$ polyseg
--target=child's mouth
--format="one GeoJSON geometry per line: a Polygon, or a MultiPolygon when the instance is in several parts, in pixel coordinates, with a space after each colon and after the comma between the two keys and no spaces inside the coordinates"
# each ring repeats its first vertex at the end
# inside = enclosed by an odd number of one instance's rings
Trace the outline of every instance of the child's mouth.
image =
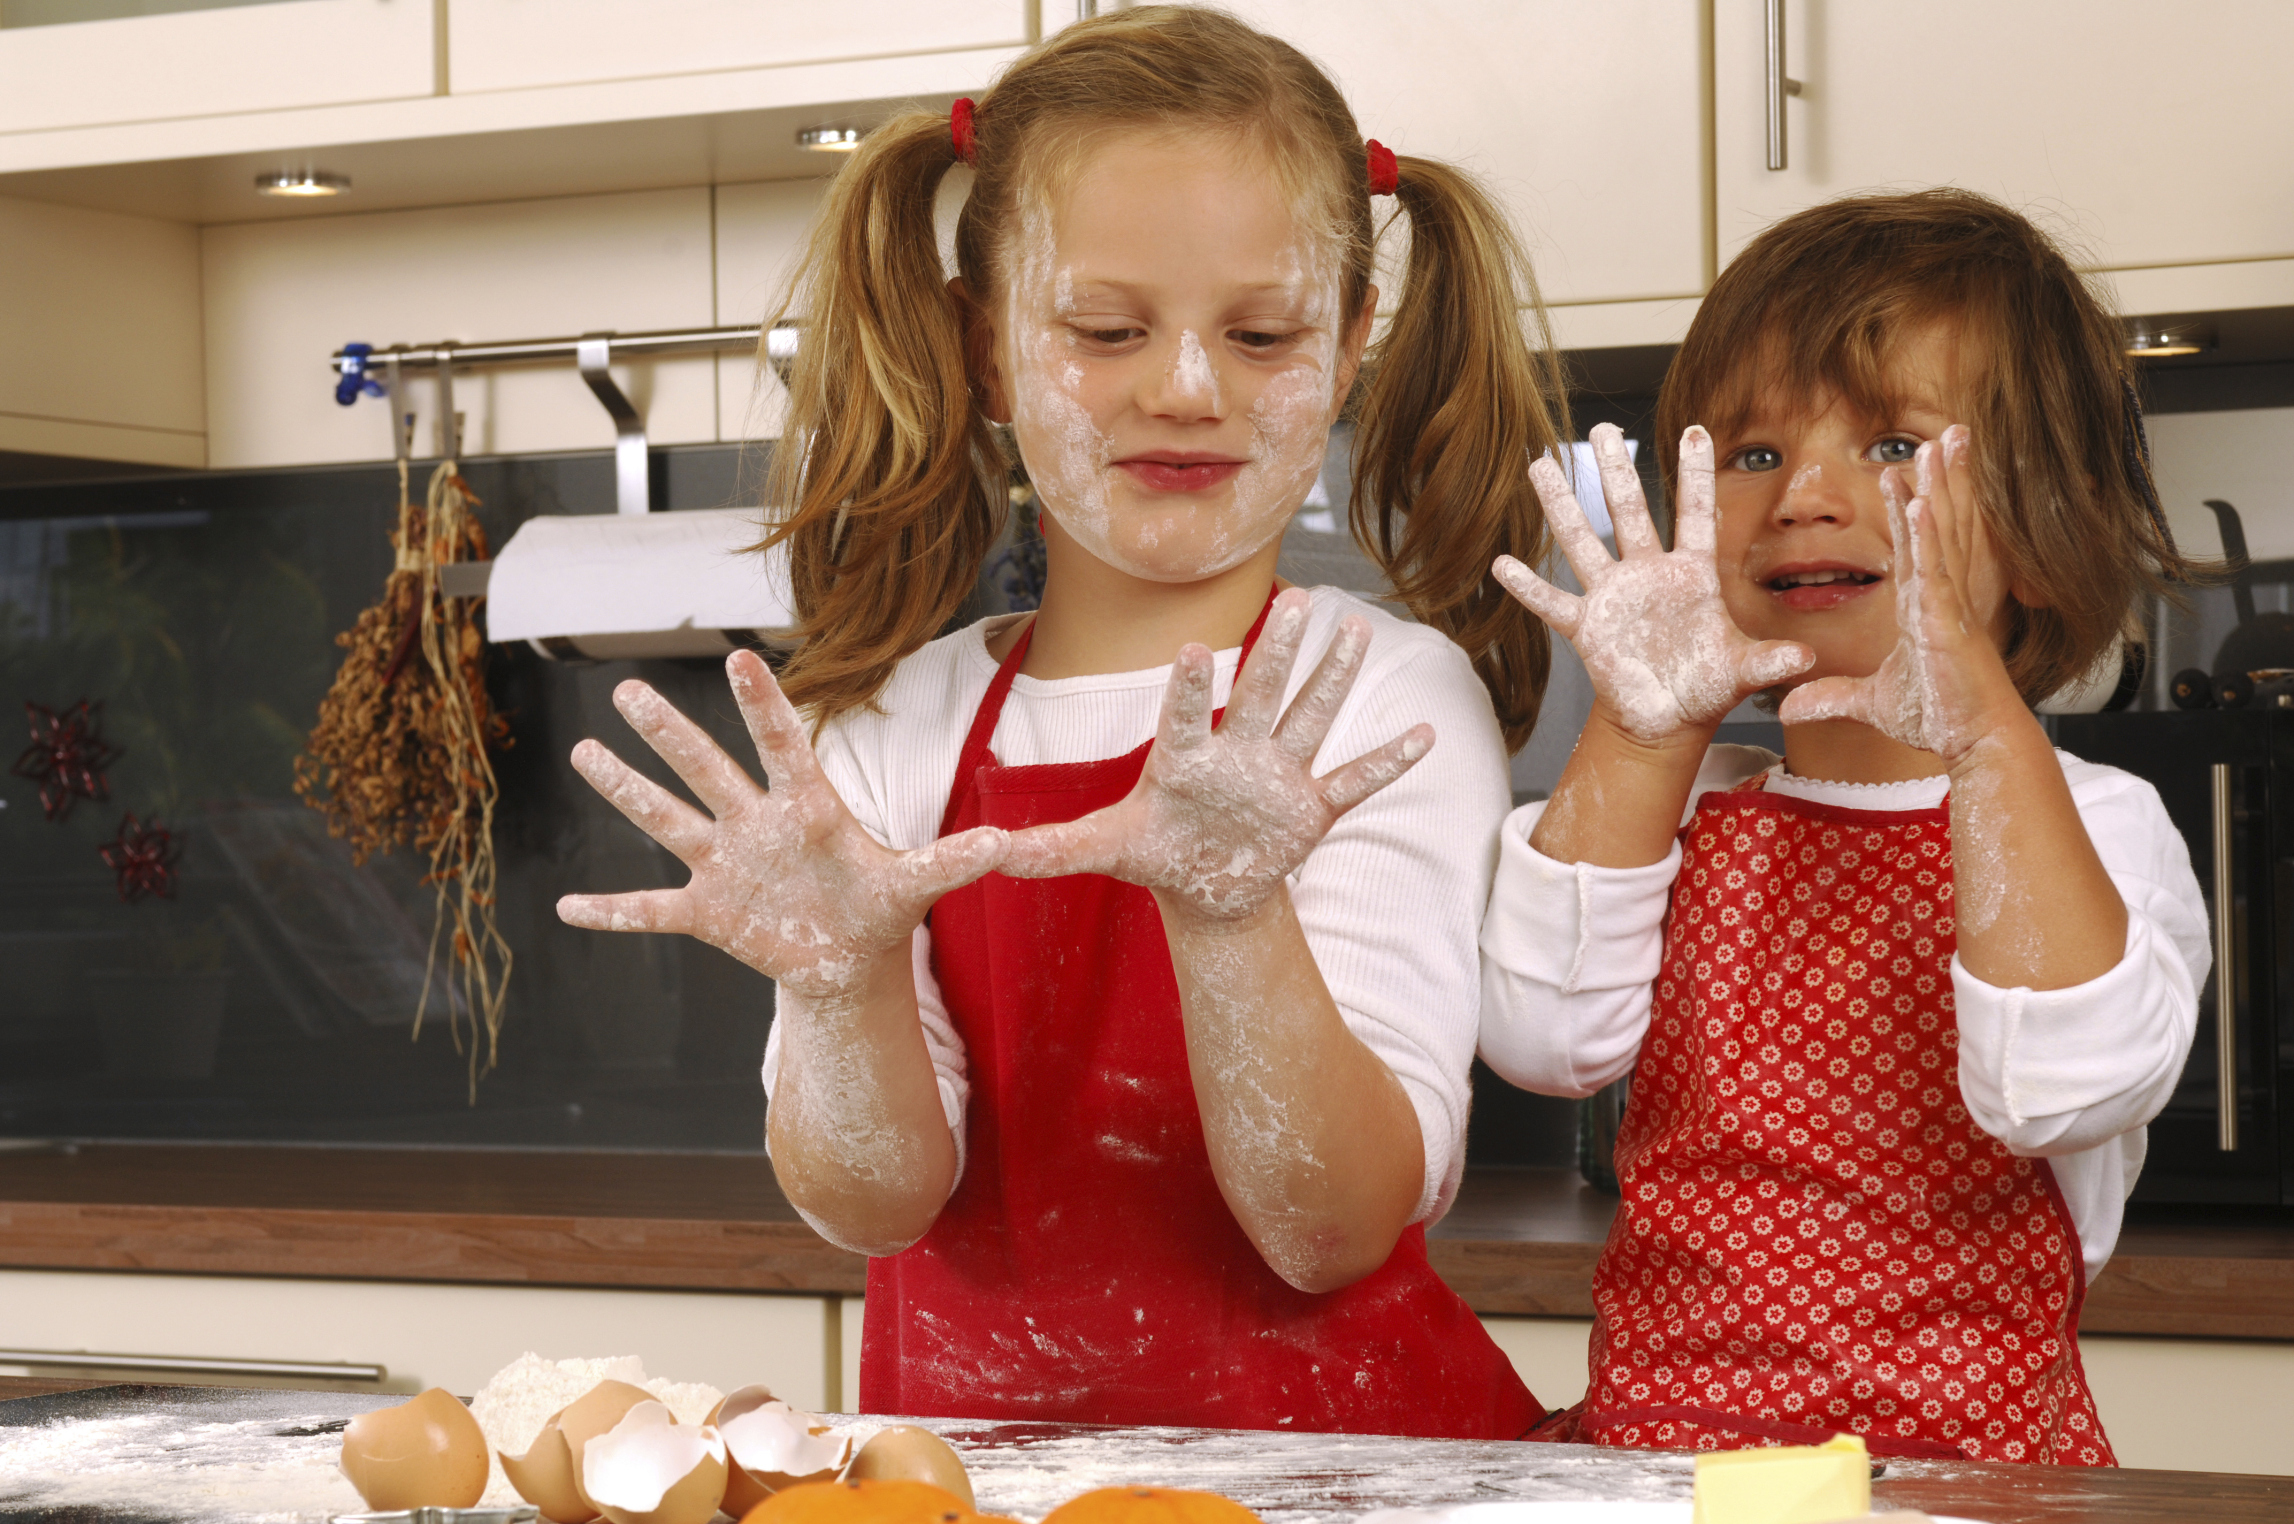
{"type": "Polygon", "coordinates": [[[1241,470],[1244,462],[1229,458],[1160,452],[1114,462],[1151,491],[1169,493],[1192,493],[1214,488],[1225,483],[1241,470]]]}
{"type": "Polygon", "coordinates": [[[1837,607],[1859,596],[1882,580],[1877,574],[1836,566],[1815,568],[1787,569],[1768,577],[1762,585],[1789,609],[1802,612],[1821,611],[1837,607]]]}

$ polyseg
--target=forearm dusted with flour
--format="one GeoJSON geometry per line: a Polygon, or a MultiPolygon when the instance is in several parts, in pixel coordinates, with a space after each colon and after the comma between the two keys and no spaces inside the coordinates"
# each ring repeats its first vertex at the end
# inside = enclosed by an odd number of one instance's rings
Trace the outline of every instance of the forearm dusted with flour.
{"type": "Polygon", "coordinates": [[[1399,1080],[1347,1027],[1327,988],[1286,893],[1278,891],[1247,918],[1227,919],[1200,916],[1174,895],[1157,894],[1180,993],[1191,1075],[1211,1164],[1227,1204],[1270,1268],[1302,1291],[1335,1291],[1383,1265],[1418,1202],[1425,1174],[1421,1124],[1399,1080]]]}
{"type": "Polygon", "coordinates": [[[744,650],[727,659],[728,678],[772,789],[765,791],[704,732],[643,682],[625,682],[614,691],[616,707],[694,792],[706,814],[637,773],[594,739],[575,747],[573,764],[618,810],[686,864],[692,878],[679,889],[562,897],[558,913],[570,924],[595,930],[677,932],[701,938],[776,981],[785,996],[782,1073],[771,1122],[776,1170],[792,1203],[832,1241],[869,1253],[891,1252],[922,1234],[944,1201],[954,1175],[954,1152],[920,1027],[909,952],[913,932],[934,900],[993,868],[1008,842],[1003,831],[987,828],[958,833],[911,852],[889,851],[858,824],[821,771],[801,721],[758,656],[744,650]]]}
{"type": "Polygon", "coordinates": [[[954,1186],[957,1156],[918,1016],[912,961],[904,945],[874,959],[859,990],[810,996],[784,992],[775,1015],[780,1031],[778,1073],[767,1118],[771,1160],[783,1192],[809,1223],[838,1246],[869,1255],[894,1254],[926,1233],[954,1186]]]}

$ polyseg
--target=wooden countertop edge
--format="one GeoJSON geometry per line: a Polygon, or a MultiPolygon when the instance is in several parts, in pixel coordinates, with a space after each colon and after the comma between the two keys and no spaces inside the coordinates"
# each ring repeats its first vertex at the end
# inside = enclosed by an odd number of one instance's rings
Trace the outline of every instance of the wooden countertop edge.
{"type": "MultiPolygon", "coordinates": [[[[0,1267],[24,1270],[94,1270],[693,1291],[855,1295],[865,1289],[866,1260],[825,1242],[802,1222],[18,1202],[0,1202],[0,1267]]],[[[2083,1333],[2294,1341],[2294,1260],[2225,1257],[2119,1256],[2090,1287],[2082,1319],[2083,1333]]],[[[1478,1313],[1492,1316],[1591,1317],[1590,1278],[1601,1245],[1581,1242],[1434,1238],[1427,1245],[1432,1268],[1478,1313]]]]}

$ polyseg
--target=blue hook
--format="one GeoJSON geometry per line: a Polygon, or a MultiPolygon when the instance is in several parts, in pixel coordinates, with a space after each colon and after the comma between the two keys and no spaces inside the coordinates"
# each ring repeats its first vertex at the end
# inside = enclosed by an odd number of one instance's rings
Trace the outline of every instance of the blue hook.
{"type": "Polygon", "coordinates": [[[365,343],[349,343],[344,346],[340,363],[340,377],[335,389],[335,399],[339,405],[347,407],[353,404],[362,392],[370,396],[385,397],[388,389],[367,371],[368,357],[373,353],[373,346],[365,343]]]}

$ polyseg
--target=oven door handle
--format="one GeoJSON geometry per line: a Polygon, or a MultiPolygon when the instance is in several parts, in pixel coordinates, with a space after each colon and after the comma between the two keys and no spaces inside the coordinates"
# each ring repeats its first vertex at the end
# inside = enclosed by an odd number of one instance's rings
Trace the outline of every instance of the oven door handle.
{"type": "Polygon", "coordinates": [[[2217,1077],[2218,1150],[2234,1153],[2238,1148],[2237,1022],[2236,1018],[2238,990],[2234,906],[2236,876],[2234,858],[2235,845],[2231,764],[2218,762],[2211,767],[2212,801],[2217,1077]]]}

